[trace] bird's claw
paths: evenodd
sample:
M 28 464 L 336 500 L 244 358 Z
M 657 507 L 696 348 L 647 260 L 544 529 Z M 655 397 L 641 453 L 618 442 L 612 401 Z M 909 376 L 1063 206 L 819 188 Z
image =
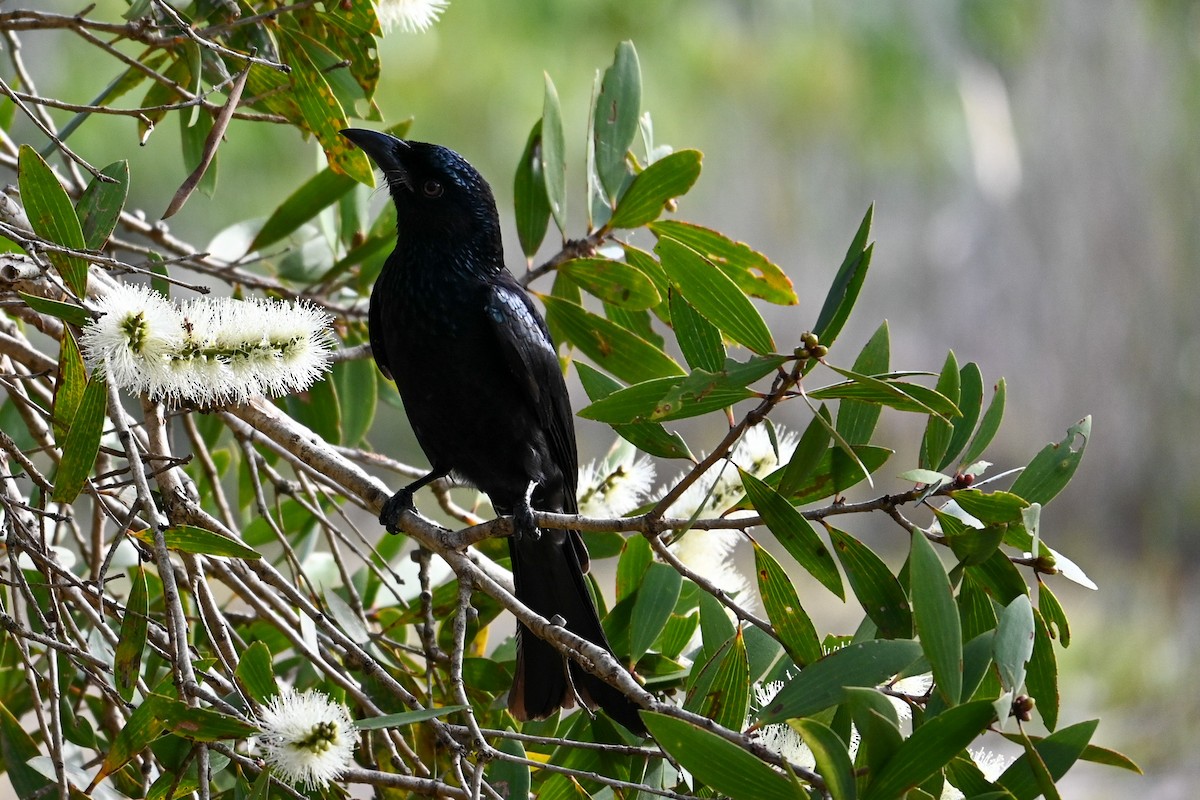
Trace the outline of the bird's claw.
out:
M 413 493 L 408 487 L 398 491 L 384 503 L 379 516 L 379 521 L 389 533 L 398 533 L 399 520 L 404 511 L 411 510 L 416 511 L 413 499 Z
M 535 522 L 532 508 L 527 502 L 516 507 L 513 513 L 513 522 L 514 528 L 513 535 L 518 541 L 526 536 L 530 536 L 532 541 L 540 540 L 541 532 Z

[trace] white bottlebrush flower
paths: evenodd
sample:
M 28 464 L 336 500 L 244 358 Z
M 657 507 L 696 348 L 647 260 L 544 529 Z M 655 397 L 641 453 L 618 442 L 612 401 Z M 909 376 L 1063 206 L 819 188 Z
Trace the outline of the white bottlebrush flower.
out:
M 628 450 L 625 457 L 614 463 L 609 459 L 591 462 L 580 470 L 577 494 L 580 514 L 595 517 L 620 517 L 638 507 L 649 494 L 655 477 L 655 466 L 647 456 L 638 456 L 634 450 Z
M 109 380 L 127 391 L 173 402 L 188 400 L 202 404 L 240 403 L 257 394 L 282 395 L 306 389 L 329 368 L 332 337 L 329 314 L 310 304 L 281 302 L 267 299 L 197 298 L 179 306 L 144 286 L 119 284 L 96 304 L 103 316 L 85 328 L 80 344 L 89 363 L 104 370 Z
M 759 741 L 770 750 L 791 763 L 809 769 L 815 768 L 815 757 L 811 750 L 792 727 L 785 723 L 776 723 L 762 726 L 758 731 Z M 760 709 L 768 705 L 785 685 L 784 681 L 776 680 L 764 684 L 758 683 L 753 686 L 754 694 L 755 708 Z
M 323 692 L 311 689 L 300 693 L 287 686 L 259 713 L 258 724 L 263 733 L 259 740 L 266 760 L 276 775 L 285 781 L 311 791 L 325 787 L 351 766 L 357 730 L 345 705 L 333 701 Z
M 426 31 L 436 22 L 448 4 L 448 0 L 376 0 L 376 15 L 385 33 L 396 30 L 406 33 L 414 33 Z

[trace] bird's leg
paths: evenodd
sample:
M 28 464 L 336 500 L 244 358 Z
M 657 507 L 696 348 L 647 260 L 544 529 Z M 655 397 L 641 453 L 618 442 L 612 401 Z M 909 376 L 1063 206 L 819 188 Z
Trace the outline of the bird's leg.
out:
M 531 536 L 534 541 L 539 540 L 541 533 L 534 520 L 531 499 L 533 493 L 537 485 L 535 481 L 530 481 L 525 494 L 515 506 L 512 513 L 514 527 L 513 536 L 519 540 L 526 535 Z
M 447 475 L 449 471 L 436 469 L 402 488 L 384 503 L 379 516 L 379 520 L 389 533 L 397 533 L 399 520 L 402 513 L 407 510 L 415 510 L 413 498 L 416 491 L 434 481 Z

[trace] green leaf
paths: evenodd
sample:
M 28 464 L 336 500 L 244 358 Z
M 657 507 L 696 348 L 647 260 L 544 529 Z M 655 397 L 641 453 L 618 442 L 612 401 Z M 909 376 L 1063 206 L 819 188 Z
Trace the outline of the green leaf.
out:
M 78 305 L 67 303 L 29 294 L 18 292 L 23 301 L 31 308 L 39 313 L 54 317 L 68 323 L 81 327 L 86 326 L 92 319 L 86 309 Z
M 356 181 L 351 177 L 327 167 L 314 175 L 292 193 L 267 219 L 248 248 L 247 252 L 259 251 L 283 239 L 314 218 L 324 209 L 332 205 L 356 185 Z
M 274 673 L 272 653 L 266 644 L 259 640 L 251 643 L 242 654 L 234 673 L 236 680 L 255 701 L 261 704 L 265 704 L 278 694 L 278 687 Z
M 1053 731 L 1057 726 L 1060 706 L 1058 666 L 1053 646 L 1046 623 L 1034 608 L 1035 635 L 1032 653 L 1029 661 L 1026 679 L 1026 689 L 1035 702 L 1036 708 L 1047 730 Z
M 792 723 L 812 752 L 815 760 L 817 771 L 825 781 L 827 790 L 834 800 L 855 800 L 858 796 L 853 766 L 846 745 L 838 735 L 830 728 L 813 719 L 799 719 Z
M 502 759 L 495 760 L 487 767 L 488 785 L 494 787 L 505 800 L 526 800 L 530 797 L 531 769 L 527 763 L 520 763 L 527 759 L 527 754 L 521 742 L 507 737 L 501 737 L 495 745 L 499 751 L 522 761 Z
M 668 432 L 660 423 L 616 424 L 612 426 L 616 433 L 642 451 L 661 458 L 683 458 L 694 459 L 684 440 L 678 433 Z M 597 401 L 622 388 L 620 383 L 585 363 L 576 361 L 575 366 L 586 393 L 591 401 Z
M 681 376 L 685 373 L 675 361 L 656 347 L 612 322 L 588 311 L 579 305 L 557 297 L 542 295 L 547 317 L 566 338 L 600 366 L 621 380 L 633 384 L 667 376 Z
M 131 575 L 131 588 L 114 657 L 114 681 L 119 694 L 128 703 L 132 698 L 141 667 L 142 657 L 147 638 L 149 605 L 145 573 L 143 568 L 139 567 Z
M 1020 573 L 1004 553 L 998 550 L 982 564 L 965 569 L 965 575 L 978 584 L 1001 606 L 1005 606 L 1017 597 L 1028 594 L 1028 588 Z
M 801 436 L 788 463 L 781 472 L 776 490 L 785 497 L 793 496 L 815 473 L 822 458 L 826 453 L 830 440 L 828 410 L 823 404 L 816 413 L 824 416 L 822 420 L 813 419 Z
M 712 720 L 722 726 L 740 731 L 745 722 L 749 706 L 750 681 L 748 656 L 741 628 L 732 635 L 699 670 L 693 667 L 693 678 L 683 708 Z
M 87 376 L 85 366 L 74 336 L 70 329 L 66 329 L 61 340 L 58 367 L 58 379 L 55 383 L 54 400 L 52 419 L 55 438 L 59 441 L 64 441 L 81 402 L 87 385 Z
M 547 196 L 543 160 L 542 128 L 543 122 L 540 118 L 532 128 L 514 178 L 514 212 L 519 241 L 526 258 L 532 258 L 544 240 L 548 227 L 551 210 Z
M 881 404 L 908 412 L 935 414 L 947 417 L 958 416 L 959 411 L 951 400 L 938 392 L 919 385 L 897 380 L 885 380 L 875 376 L 864 375 L 830 365 L 830 369 L 848 378 L 847 382 L 836 384 L 809 392 L 808 396 L 815 399 L 852 399 Z
M 670 238 L 661 238 L 655 248 L 663 268 L 673 284 L 697 311 L 732 339 L 759 353 L 765 354 L 774 351 L 775 347 L 770 332 L 758 311 L 734 283 L 710 262 L 690 247 Z
M 853 592 L 868 615 L 885 638 L 911 638 L 913 629 L 912 614 L 907 597 L 900 583 L 883 562 L 874 552 L 850 535 L 822 521 L 831 538 L 834 549 L 845 570 Z
M 742 364 L 730 359 L 726 360 L 726 370 L 715 374 L 696 369 L 692 374 L 668 388 L 650 414 L 649 420 L 672 420 L 692 417 L 726 407 L 757 395 L 748 386 L 785 361 L 785 356 L 770 357 L 755 357 Z
M 202 707 L 191 707 L 184 703 L 170 698 L 162 697 L 158 705 L 160 723 L 171 733 L 194 742 L 212 742 L 227 739 L 242 739 L 259 733 L 258 727 L 226 714 Z
M 196 183 L 195 187 L 211 198 L 215 192 L 218 174 L 218 151 L 214 151 L 210 154 L 206 153 L 206 148 L 214 123 L 213 117 L 202 113 L 194 124 L 187 123 L 183 116 L 179 116 L 181 144 L 183 163 Z M 195 177 L 196 171 L 200 169 L 201 165 L 205 165 L 197 180 Z
M 669 294 L 668 302 L 671 318 L 671 323 L 678 343 L 686 361 L 693 370 L 702 369 L 711 372 L 719 371 L 725 362 L 726 354 L 719 329 L 696 311 L 694 307 L 677 292 L 672 290 Z
M 547 72 L 544 76 L 544 94 L 542 124 L 542 146 L 541 155 L 546 198 L 558 229 L 565 235 L 567 227 L 565 140 L 560 102 L 555 86 Z
M 718 792 L 736 800 L 797 800 L 797 789 L 789 779 L 733 743 L 690 723 L 655 712 L 642 712 L 642 718 L 657 743 L 698 780 Z
M 282 405 L 293 418 L 305 425 L 327 442 L 337 445 L 342 443 L 343 430 L 342 425 L 342 405 L 333 380 L 324 379 L 318 381 L 305 392 L 301 394 L 289 394 L 276 402 Z
M 617 567 L 616 576 L 616 597 L 618 601 L 633 595 L 641 584 L 649 567 L 653 562 L 653 551 L 647 539 L 639 535 L 634 535 L 625 539 Z
M 1045 583 L 1039 582 L 1038 587 L 1038 609 L 1045 622 L 1049 635 L 1058 638 L 1064 648 L 1069 647 L 1071 637 L 1069 623 L 1064 610 L 1057 598 Z
M 670 201 L 686 193 L 698 179 L 701 170 L 702 152 L 685 148 L 670 154 L 651 164 L 635 177 L 621 198 L 609 222 L 609 227 L 630 229 L 640 227 L 656 220 Z
M 1012 493 L 999 491 L 987 493 L 977 489 L 953 490 L 950 495 L 964 511 L 986 524 L 1012 523 L 1021 521 L 1021 511 L 1029 505 L 1027 501 Z
M 836 650 L 803 669 L 797 677 L 786 683 L 773 699 L 760 710 L 755 719 L 757 724 L 765 725 L 799 717 L 810 716 L 843 701 L 845 687 L 875 687 L 903 671 L 922 655 L 919 643 L 907 639 L 888 640 L 880 639 L 851 644 Z
M 701 648 L 693 663 L 705 664 L 735 635 L 737 629 L 730 619 L 725 606 L 708 592 L 701 592 L 699 604 L 700 614 Z M 693 681 L 697 673 L 694 669 Z
M 94 374 L 87 383 L 65 439 L 62 443 L 62 455 L 52 495 L 54 502 L 65 503 L 73 502 L 82 489 L 96 461 L 107 410 L 107 389 L 103 375 Z
M 843 456 L 843 451 L 838 447 L 833 447 L 826 450 L 810 476 L 788 499 L 797 506 L 811 503 L 844 491 L 865 479 L 866 475 L 859 471 L 835 470 L 834 456 Z M 893 451 L 869 445 L 860 445 L 853 448 L 856 458 L 865 467 L 866 473 L 874 474 L 887 460 Z
M 76 210 L 87 249 L 99 250 L 105 245 L 115 226 L 127 198 L 130 180 L 128 162 L 123 160 L 108 165 L 100 172 L 115 182 L 105 182 L 96 177 L 92 179 L 77 203 Z
M 253 560 L 261 558 L 261 554 L 243 543 L 223 534 L 190 525 L 177 525 L 163 529 L 163 535 L 167 548 L 174 551 L 209 555 L 217 557 L 226 557 Z M 149 528 L 132 534 L 138 539 L 149 545 L 153 545 L 154 537 Z
M 763 518 L 769 530 L 799 564 L 822 584 L 841 599 L 845 599 L 841 578 L 833 558 L 808 521 L 779 493 L 749 473 L 741 472 L 741 478 L 748 499 Z
M 971 527 L 954 517 L 937 509 L 933 509 L 949 546 L 961 565 L 968 566 L 983 563 L 996 552 L 1002 541 L 1007 526 L 1002 524 L 989 524 L 982 528 Z
M 1021 497 L 1029 503 L 1046 504 L 1064 488 L 1074 474 L 1081 460 L 1091 432 L 1091 417 L 1089 416 L 1069 428 L 1065 439 L 1056 444 L 1049 444 L 1038 453 L 1012 485 L 1010 492 Z M 1080 441 L 1076 447 L 1077 436 Z
M 822 655 L 821 643 L 813 623 L 801 604 L 795 589 L 785 572 L 772 555 L 754 541 L 754 551 L 758 588 L 767 614 L 780 640 L 797 666 L 803 667 L 820 659 Z M 743 472 L 743 479 L 750 477 Z
M 873 778 L 863 796 L 864 800 L 893 800 L 931 777 L 980 735 L 996 717 L 989 701 L 984 700 L 965 704 L 950 709 L 931 719 L 927 719 L 895 752 L 878 775 Z
M 813 330 L 823 345 L 831 347 L 842 329 L 857 299 L 870 265 L 873 245 L 867 245 L 873 214 L 873 205 L 868 208 L 827 295 Z
M 954 428 L 950 422 L 938 415 L 931 415 L 928 420 L 919 455 L 919 466 L 934 469 L 940 464 L 947 451 Z M 956 404 L 959 400 L 960 391 L 959 376 L 959 366 L 952 350 L 948 354 L 936 386 L 936 391 Z
M 33 231 L 46 240 L 75 250 L 84 250 L 87 246 L 78 217 L 65 190 L 46 163 L 30 145 L 21 145 L 18 159 L 18 180 L 22 202 Z M 87 290 L 87 262 L 76 256 L 56 251 L 47 251 L 46 256 L 58 271 L 71 290 L 79 297 L 85 297 Z
M 4 768 L 3 773 L 7 775 L 14 797 L 33 798 L 41 795 L 42 790 L 54 785 L 36 769 L 30 766 L 28 762 L 41 754 L 38 745 L 5 704 L 0 701 L 0 763 Z
M 596 172 L 610 204 L 615 203 L 629 171 L 626 158 L 637 132 L 640 112 L 642 80 L 637 54 L 632 41 L 623 41 L 617 46 L 612 65 L 605 71 L 593 114 L 593 122 Z
M 966 451 L 961 459 L 961 463 L 969 464 L 979 459 L 996 434 L 1002 421 L 1006 399 L 1006 384 L 1002 377 L 995 386 L 993 397 Z
M 649 309 L 658 305 L 662 300 L 652 281 L 638 269 L 623 262 L 600 257 L 573 259 L 557 267 L 559 272 L 567 275 L 584 289 L 601 300 L 626 309 L 636 310 Z
M 440 717 L 468 709 L 467 705 L 453 705 L 449 706 L 415 710 L 355 720 L 355 726 L 361 730 L 378 730 L 388 728 L 398 728 Z
M 377 386 L 379 374 L 373 361 L 367 358 L 338 362 L 333 368 L 332 376 L 338 398 L 354 398 L 351 402 L 340 403 L 343 445 L 350 447 L 358 447 L 370 429 L 375 417 L 378 393 Z
M 650 563 L 637 590 L 630 631 L 630 658 L 635 661 L 644 655 L 661 633 L 671 615 L 679 596 L 682 584 L 682 577 L 675 569 L 665 564 Z
M 160 694 L 150 694 L 132 712 L 110 746 L 88 791 L 100 783 L 104 778 L 120 769 L 162 734 L 165 725 L 161 720 L 165 704 L 172 701 Z
M 983 396 L 982 376 L 978 365 L 970 361 L 959 371 L 959 391 L 957 402 L 961 415 L 951 421 L 952 430 L 945 453 L 936 466 L 937 471 L 945 471 L 955 460 L 969 441 L 979 419 L 982 408 Z
M 883 408 L 877 403 L 851 399 L 844 399 L 839 403 L 836 430 L 845 441 L 853 445 L 869 443 Z M 874 333 L 857 357 L 853 366 L 853 372 L 860 374 L 885 374 L 890 368 L 890 338 L 888 325 L 886 319 Z
M 933 546 L 920 530 L 913 530 L 909 563 L 914 624 L 925 654 L 930 663 L 938 692 L 949 706 L 957 705 L 961 698 L 963 677 L 963 656 L 960 619 L 948 576 Z
M 1098 725 L 1098 719 L 1079 723 L 1060 730 L 1044 738 L 1033 740 L 1033 749 L 1041 759 L 1053 780 L 1059 780 L 1085 751 Z M 1029 753 L 1025 753 L 1013 762 L 996 782 L 1007 790 L 1018 800 L 1032 800 L 1042 792 L 1030 763 Z
M 650 229 L 658 238 L 670 238 L 683 243 L 699 253 L 716 266 L 738 285 L 744 294 L 782 305 L 793 305 L 799 302 L 790 279 L 784 271 L 765 256 L 743 243 L 733 241 L 717 231 L 691 223 L 674 220 L 660 220 L 650 224 Z
M 1023 594 L 1012 600 L 1000 615 L 993 645 L 993 658 L 997 666 L 1004 690 L 1018 692 L 1025 681 L 1026 667 L 1034 649 L 1035 629 L 1033 612 L 1028 596 Z

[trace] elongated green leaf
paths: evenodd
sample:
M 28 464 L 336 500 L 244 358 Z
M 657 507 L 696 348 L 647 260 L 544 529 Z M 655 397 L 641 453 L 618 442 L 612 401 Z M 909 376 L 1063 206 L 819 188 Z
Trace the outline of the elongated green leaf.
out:
M 243 652 L 235 670 L 235 677 L 239 683 L 257 703 L 266 704 L 279 692 L 273 668 L 273 657 L 267 645 L 261 641 L 254 641 Z
M 212 556 L 248 559 L 252 560 L 261 558 L 261 554 L 252 548 L 225 535 L 190 525 L 178 525 L 163 529 L 163 535 L 168 549 L 180 552 L 203 554 Z M 132 535 L 147 544 L 152 545 L 154 540 L 152 532 L 147 528 Z
M 1099 720 L 1090 720 L 1064 728 L 1044 738 L 1033 740 L 1033 746 L 1054 781 L 1060 779 L 1085 751 L 1098 725 Z M 1006 789 L 1018 800 L 1033 800 L 1041 791 L 1029 759 L 1029 754 L 1020 756 L 998 779 L 997 783 Z
M 1028 507 L 1029 503 L 1017 495 L 1007 492 L 986 492 L 976 489 L 951 491 L 951 496 L 963 510 L 986 524 L 995 524 L 1020 522 L 1022 510 Z
M 649 380 L 614 391 L 577 412 L 578 416 L 615 425 L 629 423 L 642 424 L 651 419 L 665 394 L 682 383 L 683 377 L 668 377 Z
M 23 301 L 31 308 L 39 313 L 54 317 L 74 325 L 82 327 L 89 323 L 91 318 L 87 310 L 80 306 L 24 293 L 18 292 Z
M 820 639 L 813 623 L 801 604 L 795 589 L 788 577 L 774 557 L 755 542 L 754 549 L 758 588 L 769 619 L 792 660 L 799 666 L 803 667 L 818 660 L 822 655 Z
M 857 789 L 853 766 L 846 745 L 838 735 L 830 728 L 813 719 L 798 719 L 793 724 L 813 754 L 818 772 L 825 781 L 827 790 L 834 800 L 855 800 L 857 796 Z
M 1005 554 L 998 550 L 986 561 L 976 566 L 967 567 L 964 574 L 974 581 L 990 595 L 1000 605 L 1005 606 L 1018 596 L 1026 595 L 1029 590 L 1020 573 Z
M 860 767 L 865 767 L 870 775 L 877 774 L 903 742 L 899 727 L 898 714 L 890 699 L 880 691 L 874 688 L 849 687 L 844 690 L 846 704 L 855 725 L 861 735 L 859 749 L 856 759 Z
M 686 443 L 678 433 L 669 432 L 659 423 L 637 423 L 635 424 L 617 424 L 612 426 L 615 432 L 643 452 L 663 458 L 693 458 Z M 578 361 L 574 363 L 585 391 L 591 401 L 598 401 L 622 388 L 620 383 L 585 363 Z
M 542 130 L 543 122 L 539 119 L 531 130 L 514 179 L 514 212 L 519 241 L 526 258 L 532 258 L 544 239 L 548 227 L 551 210 L 546 191 L 543 158 Z
M 365 358 L 339 362 L 333 366 L 332 376 L 338 398 L 354 398 L 349 402 L 340 403 L 343 444 L 349 447 L 358 447 L 370 429 L 375 417 L 378 396 L 377 385 L 380 373 L 371 359 Z
M 959 411 L 951 400 L 938 392 L 919 385 L 897 380 L 887 380 L 839 368 L 831 365 L 831 369 L 849 379 L 847 382 L 821 388 L 808 393 L 811 398 L 820 399 L 848 398 L 883 404 L 904 411 L 934 414 L 946 417 L 959 416 Z
M 1026 689 L 1035 702 L 1037 711 L 1047 729 L 1053 732 L 1057 727 L 1060 703 L 1057 659 L 1046 623 L 1036 609 L 1033 609 L 1035 628 L 1034 642 L 1026 677 Z
M 635 177 L 621 198 L 609 222 L 612 228 L 637 228 L 654 221 L 661 215 L 668 202 L 687 193 L 698 178 L 701 170 L 702 154 L 696 150 L 685 149 L 671 153 L 650 165 Z
M 642 712 L 642 719 L 659 745 L 699 781 L 734 800 L 796 800 L 797 790 L 789 779 L 736 745 L 690 723 L 653 712 Z
M 679 596 L 682 584 L 682 577 L 675 569 L 665 564 L 651 562 L 646 571 L 635 600 L 630 634 L 631 659 L 635 661 L 642 656 L 659 636 L 670 617 Z
M 127 198 L 130 180 L 128 162 L 123 160 L 107 165 L 100 173 L 113 179 L 112 183 L 93 178 L 79 199 L 76 209 L 86 247 L 93 250 L 100 250 L 107 241 L 115 226 Z
M 629 171 L 627 156 L 637 132 L 640 111 L 642 78 L 637 53 L 631 41 L 623 41 L 617 46 L 612 65 L 605 71 L 593 114 L 595 168 L 601 185 L 610 203 L 615 203 Z
M 1051 638 L 1058 638 L 1063 648 L 1069 647 L 1071 637 L 1069 623 L 1064 610 L 1057 598 L 1045 583 L 1038 583 L 1038 608 Z
M 55 384 L 52 421 L 56 440 L 63 441 L 73 421 L 83 397 L 87 382 L 86 368 L 72 332 L 67 328 L 61 340 L 58 367 L 58 379 Z
M 764 482 L 745 472 L 741 472 L 741 478 L 748 499 L 763 518 L 771 532 L 797 562 L 827 588 L 841 599 L 845 599 L 841 578 L 833 558 L 808 521 L 781 495 Z
M 749 706 L 750 682 L 748 656 L 742 632 L 739 628 L 698 671 L 693 667 L 694 679 L 684 703 L 685 709 L 713 720 L 719 724 L 740 731 L 745 721 Z
M 62 455 L 52 495 L 55 502 L 72 503 L 83 487 L 93 467 L 98 453 L 107 407 L 107 389 L 103 375 L 93 374 L 85 388 L 77 410 L 62 446 Z
M 88 793 L 107 776 L 117 771 L 161 735 L 164 729 L 164 724 L 161 719 L 165 704 L 171 702 L 168 698 L 158 694 L 150 694 L 135 708 L 113 741 L 101 764 L 99 771 L 86 791 Z
M 637 591 L 653 561 L 653 550 L 645 537 L 635 535 L 625 539 L 617 566 L 616 577 L 616 596 L 619 601 L 631 596 Z
M 873 245 L 868 245 L 873 214 L 873 205 L 868 208 L 827 295 L 813 330 L 822 344 L 828 347 L 833 344 L 844 325 L 857 299 L 870 265 Z
M 662 300 L 652 281 L 638 269 L 626 263 L 600 257 L 573 259 L 559 266 L 559 272 L 567 275 L 588 292 L 608 303 L 630 310 L 650 309 L 658 305 Z
M 913 622 L 908 599 L 898 580 L 875 553 L 852 536 L 822 521 L 832 540 L 834 549 L 845 570 L 853 592 L 871 620 L 877 625 L 882 636 L 889 638 L 908 638 L 912 636 Z
M 649 418 L 653 421 L 674 420 L 697 416 L 714 410 L 723 409 L 756 395 L 743 381 L 732 378 L 728 373 L 710 374 L 698 369 L 684 380 L 669 388 L 652 411 Z
M 931 469 L 936 469 L 946 454 L 954 429 L 952 423 L 940 416 L 931 415 L 928 420 L 919 455 L 919 465 Z M 951 350 L 948 354 L 936 386 L 936 391 L 957 405 L 960 392 L 960 382 L 959 368 L 955 354 Z
M 489 785 L 495 787 L 506 800 L 526 800 L 530 797 L 531 769 L 527 763 L 523 763 L 527 758 L 527 754 L 521 742 L 507 737 L 501 737 L 495 746 L 502 752 L 519 760 L 497 759 L 488 766 L 487 773 Z
M 366 155 L 338 133 L 348 125 L 346 113 L 321 69 L 312 61 L 302 43 L 286 29 L 280 28 L 286 35 L 281 40 L 290 66 L 291 98 L 299 108 L 304 128 L 315 136 L 325 153 L 330 166 L 334 171 L 348 176 L 357 182 L 369 185 L 373 185 L 372 168 Z
M 850 444 L 864 444 L 869 443 L 882 411 L 882 406 L 877 403 L 847 398 L 839 403 L 836 427 L 837 432 Z M 868 341 L 854 362 L 853 371 L 858 374 L 885 374 L 890 369 L 890 334 L 886 319 Z
M 1012 485 L 1011 493 L 1020 496 L 1030 503 L 1046 504 L 1064 488 L 1074 474 L 1081 460 L 1091 433 L 1091 416 L 1068 428 L 1067 436 L 1061 442 L 1048 445 L 1038 453 Z
M 956 755 L 968 746 L 994 720 L 995 715 L 990 702 L 985 700 L 965 704 L 948 710 L 921 725 L 897 750 L 877 776 L 872 780 L 863 795 L 864 800 L 890 800 L 903 796 L 904 792 L 917 786 L 940 770 Z
M 351 190 L 356 184 L 356 179 L 327 167 L 314 175 L 292 193 L 267 219 L 248 248 L 248 252 L 258 251 L 279 241 L 292 233 Z
M 79 220 L 66 192 L 47 164 L 30 145 L 21 145 L 18 159 L 18 180 L 23 205 L 34 232 L 45 239 L 71 249 L 82 250 L 87 247 Z M 85 296 L 87 289 L 87 262 L 79 257 L 56 251 L 50 251 L 45 254 L 62 276 L 70 289 L 79 297 Z
M 43 789 L 53 786 L 52 782 L 28 762 L 38 757 L 40 751 L 37 744 L 26 730 L 4 703 L 0 703 L 0 763 L 4 768 L 3 772 L 7 777 L 15 796 L 27 798 L 37 797 Z
M 937 471 L 944 471 L 951 465 L 966 446 L 978 422 L 982 410 L 983 394 L 982 374 L 977 364 L 969 362 L 959 371 L 959 395 L 957 403 L 962 415 L 952 420 L 952 431 L 945 453 L 936 466 Z
M 921 531 L 917 530 L 912 533 L 910 557 L 911 590 L 914 622 L 925 654 L 930 663 L 938 692 L 948 705 L 953 706 L 960 702 L 963 679 L 963 656 L 960 619 L 948 576 L 932 545 Z
M 610 321 L 588 311 L 575 303 L 556 297 L 542 295 L 547 317 L 568 340 L 598 364 L 618 378 L 632 384 L 657 378 L 683 375 L 684 371 L 673 359 L 649 343 Z
M 970 464 L 978 460 L 992 440 L 997 432 L 1002 421 L 1006 400 L 1006 386 L 1005 381 L 1002 377 L 995 386 L 993 397 L 968 447 L 961 460 L 963 464 Z
M 674 220 L 660 220 L 650 224 L 650 229 L 659 238 L 671 238 L 683 243 L 700 253 L 734 281 L 745 294 L 783 305 L 793 305 L 799 302 L 790 279 L 784 271 L 765 256 L 743 243 L 731 240 L 719 232 L 691 223 Z
M 788 500 L 796 505 L 804 505 L 844 491 L 865 479 L 866 475 L 862 472 L 835 469 L 835 457 L 844 455 L 842 449 L 834 446 L 825 451 L 810 475 Z M 893 451 L 869 445 L 860 445 L 853 448 L 856 458 L 865 467 L 866 473 L 873 474 L 887 461 Z M 768 483 L 779 484 L 778 471 L 768 478 Z
M 445 716 L 469 708 L 464 705 L 452 705 L 443 707 L 423 709 L 378 716 L 357 720 L 354 724 L 361 730 L 376 730 L 388 728 L 398 728 L 424 721 Z
M 258 728 L 233 716 L 202 707 L 191 707 L 180 701 L 163 697 L 158 705 L 159 719 L 164 728 L 178 736 L 196 742 L 211 742 L 226 739 L 239 739 L 254 735 L 259 732 Z
M 145 572 L 140 566 L 131 575 L 131 588 L 114 657 L 114 672 L 115 684 L 119 694 L 128 703 L 132 698 L 141 667 L 142 657 L 147 638 L 149 606 Z
M 702 664 L 712 659 L 719 649 L 732 639 L 737 630 L 730 618 L 724 605 L 709 593 L 701 592 L 699 603 L 701 636 L 702 642 L 701 649 L 694 662 Z M 699 671 L 693 670 L 693 682 Z
M 564 235 L 567 229 L 565 139 L 563 127 L 561 107 L 557 91 L 548 73 L 544 77 L 544 92 L 542 126 L 542 147 L 541 152 L 546 198 L 557 226 Z
M 669 294 L 669 306 L 672 326 L 678 343 L 686 361 L 691 369 L 701 369 L 711 372 L 719 371 L 724 363 L 726 354 L 719 329 L 696 311 L 693 306 L 677 292 L 672 290 Z
M 845 687 L 874 687 L 897 675 L 922 656 L 919 643 L 911 640 L 886 640 L 880 639 L 851 644 L 836 650 L 803 669 L 797 677 L 786 683 L 776 696 L 760 710 L 755 719 L 760 726 L 798 717 L 810 716 L 842 701 Z
M 1000 615 L 993 645 L 993 658 L 998 668 L 1003 687 L 1009 691 L 1019 691 L 1025 680 L 1027 664 L 1033 652 L 1035 636 L 1035 628 L 1033 612 L 1028 596 L 1021 594 L 1010 603 Z
M 781 472 L 777 486 L 777 491 L 786 498 L 794 495 L 816 471 L 820 463 L 822 456 L 826 454 L 830 439 L 828 409 L 823 405 L 815 412 L 823 416 L 823 420 L 812 420 L 800 438 L 787 465 Z
M 769 330 L 758 311 L 749 300 L 728 277 L 695 250 L 673 239 L 661 238 L 655 248 L 663 268 L 673 284 L 697 311 L 732 339 L 756 352 L 765 354 L 774 351 L 775 346 Z

